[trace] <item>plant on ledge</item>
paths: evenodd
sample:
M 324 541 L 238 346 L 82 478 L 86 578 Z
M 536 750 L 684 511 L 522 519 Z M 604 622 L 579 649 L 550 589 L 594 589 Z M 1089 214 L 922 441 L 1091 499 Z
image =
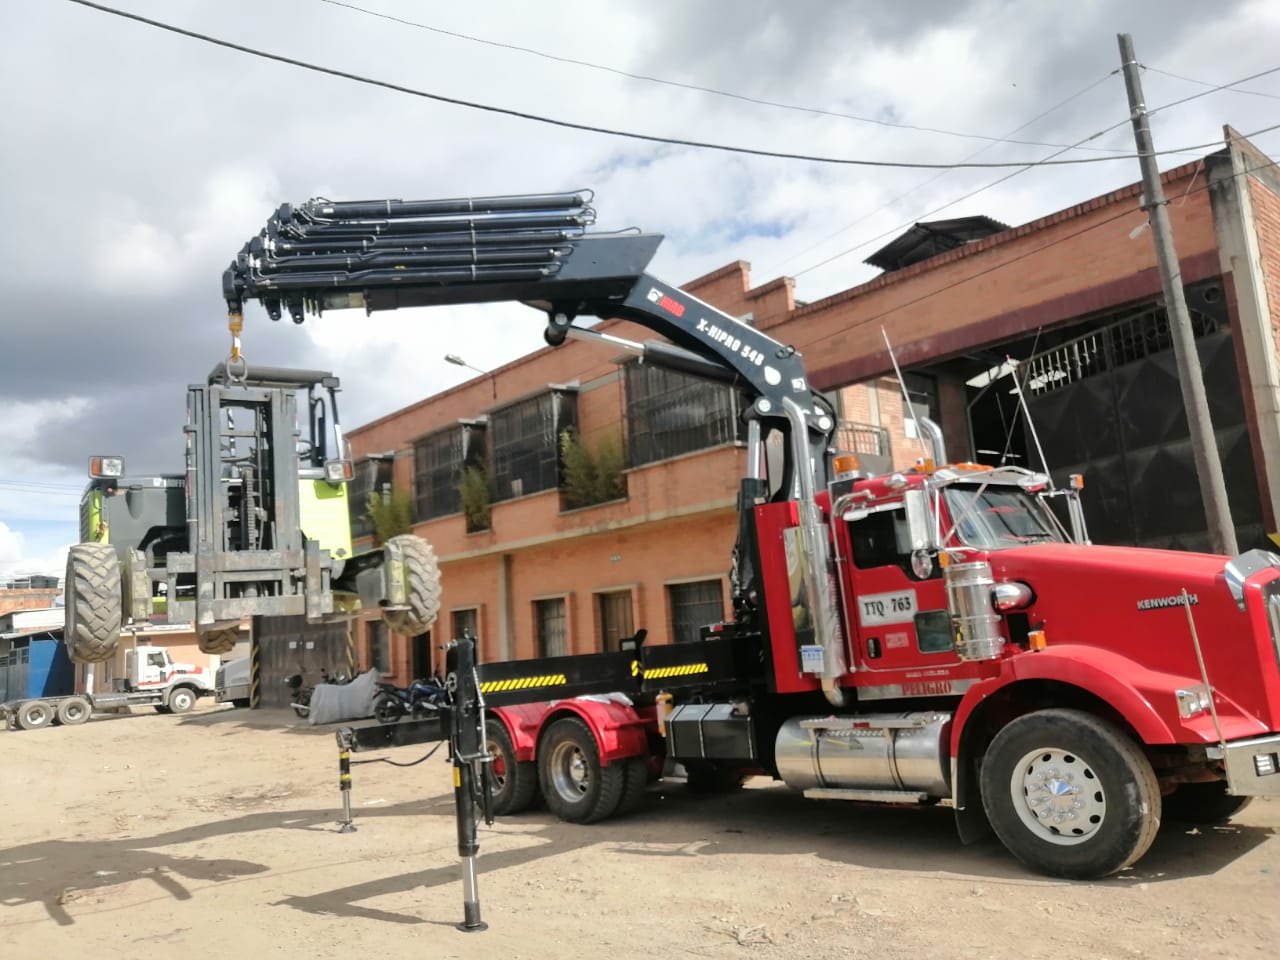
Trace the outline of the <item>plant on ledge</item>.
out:
M 482 467 L 470 466 L 464 471 L 459 487 L 462 503 L 462 509 L 466 519 L 467 533 L 490 529 L 490 512 L 492 500 L 488 475 Z
M 561 433 L 561 453 L 564 473 L 563 494 L 566 506 L 570 509 L 585 507 L 626 497 L 626 486 L 623 471 L 626 465 L 621 436 L 615 431 L 598 440 L 593 448 L 589 447 L 576 430 L 570 427 Z
M 393 488 L 384 492 L 369 492 L 367 502 L 368 516 L 372 522 L 374 537 L 378 543 L 385 543 L 393 537 L 412 532 L 414 512 L 412 499 L 406 491 Z

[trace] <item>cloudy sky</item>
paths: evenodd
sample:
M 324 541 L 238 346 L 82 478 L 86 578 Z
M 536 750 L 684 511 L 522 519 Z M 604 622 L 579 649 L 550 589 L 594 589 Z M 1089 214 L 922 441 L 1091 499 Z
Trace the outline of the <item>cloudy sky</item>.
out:
M 622 139 L 449 105 L 253 57 L 62 0 L 0 5 L 3 218 L 0 222 L 0 575 L 61 571 L 90 452 L 124 453 L 132 473 L 180 470 L 185 384 L 201 380 L 228 349 L 220 277 L 229 260 L 281 202 L 308 199 L 432 198 L 593 188 L 601 228 L 635 226 L 667 235 L 652 272 L 679 284 L 739 258 L 752 263 L 754 283 L 792 274 L 802 299 L 815 300 L 872 277 L 862 258 L 917 219 L 983 213 L 1015 225 L 1138 179 L 1136 160 L 1034 169 L 950 206 L 945 205 L 1013 171 L 870 168 L 773 159 Z M 1001 0 L 858 4 L 821 0 L 587 2 L 450 4 L 391 0 L 110 0 L 108 5 L 231 42 L 436 94 L 587 125 L 814 156 L 940 163 L 1037 160 L 1119 123 L 1066 158 L 1132 152 L 1115 34 L 1132 32 L 1153 108 L 1279 66 L 1280 4 L 1267 0 L 1032 3 Z M 353 427 L 462 380 L 468 373 L 441 361 L 450 352 L 485 370 L 541 346 L 541 321 L 513 304 L 384 314 L 334 313 L 305 324 L 271 323 L 255 303 L 246 311 L 245 350 L 251 362 L 330 368 L 344 379 L 345 423 Z M 1248 133 L 1280 122 L 1280 72 L 1158 112 L 1152 121 L 1158 149 L 1218 142 L 1224 122 Z M 1279 131 L 1256 138 L 1261 148 L 1280 155 Z

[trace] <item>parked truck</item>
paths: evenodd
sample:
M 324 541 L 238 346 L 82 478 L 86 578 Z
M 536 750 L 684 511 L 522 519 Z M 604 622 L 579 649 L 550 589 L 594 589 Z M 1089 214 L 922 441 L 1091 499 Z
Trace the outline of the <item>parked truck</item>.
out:
M 1047 475 L 1020 468 L 948 462 L 940 430 L 926 419 L 919 426 L 931 445 L 914 469 L 870 477 L 831 446 L 835 418 L 794 349 L 644 272 L 661 238 L 644 233 L 592 234 L 589 197 L 573 194 L 447 201 L 312 202 L 281 208 L 224 273 L 224 292 L 235 323 L 246 299 L 261 299 L 272 318 L 347 307 L 377 309 L 517 299 L 545 312 L 550 346 L 575 337 L 742 389 L 749 398 L 738 533 L 731 560 L 732 619 L 704 626 L 699 641 L 586 655 L 474 664 L 474 638 L 456 638 L 449 654 L 450 707 L 439 718 L 340 732 L 344 761 L 348 750 L 447 738 L 451 741 L 467 929 L 481 929 L 475 879 L 475 817 L 519 812 L 540 796 L 564 820 L 591 824 L 633 809 L 665 760 L 679 761 L 695 790 L 734 790 L 750 775 L 771 776 L 814 800 L 952 806 L 962 843 L 994 833 L 1025 865 L 1047 874 L 1088 880 L 1121 871 L 1144 855 L 1165 815 L 1208 822 L 1230 817 L 1254 796 L 1280 796 L 1280 556 L 1259 550 L 1232 557 L 1090 545 L 1074 484 L 1055 489 Z M 573 323 L 580 316 L 626 319 L 655 330 L 669 341 L 633 342 Z
M 84 693 L 76 692 L 75 667 L 59 631 L 37 635 L 8 637 L 8 651 L 0 655 L 0 717 L 7 728 L 35 729 L 56 724 L 77 725 L 88 721 L 97 710 L 150 705 L 159 713 L 184 713 L 190 711 L 201 697 L 213 695 L 214 689 L 211 673 L 201 666 L 175 662 L 166 647 L 144 645 L 124 651 L 125 676 L 113 679 L 111 691 Z

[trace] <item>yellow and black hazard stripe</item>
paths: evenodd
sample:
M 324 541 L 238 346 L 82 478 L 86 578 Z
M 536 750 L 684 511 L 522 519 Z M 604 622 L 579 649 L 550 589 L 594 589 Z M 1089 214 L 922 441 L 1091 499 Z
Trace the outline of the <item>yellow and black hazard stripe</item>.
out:
M 565 674 L 549 674 L 539 676 L 482 682 L 480 686 L 481 693 L 494 693 L 538 687 L 563 685 L 567 682 Z
M 695 675 L 709 672 L 708 663 L 695 663 L 675 666 L 659 667 L 652 667 L 644 669 L 644 679 L 646 680 Z

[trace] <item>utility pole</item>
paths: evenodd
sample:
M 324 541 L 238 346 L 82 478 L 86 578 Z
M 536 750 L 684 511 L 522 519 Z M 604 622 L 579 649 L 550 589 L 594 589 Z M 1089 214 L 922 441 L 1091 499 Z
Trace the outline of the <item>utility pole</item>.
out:
M 1142 174 L 1144 209 L 1148 214 L 1162 282 L 1163 292 L 1196 469 L 1204 505 L 1212 549 L 1219 554 L 1236 555 L 1237 545 L 1219 454 L 1208 408 L 1202 372 L 1184 294 L 1179 261 L 1175 250 L 1166 200 L 1161 182 L 1142 90 L 1139 67 L 1130 34 L 1120 34 L 1118 38 L 1126 87 Z

